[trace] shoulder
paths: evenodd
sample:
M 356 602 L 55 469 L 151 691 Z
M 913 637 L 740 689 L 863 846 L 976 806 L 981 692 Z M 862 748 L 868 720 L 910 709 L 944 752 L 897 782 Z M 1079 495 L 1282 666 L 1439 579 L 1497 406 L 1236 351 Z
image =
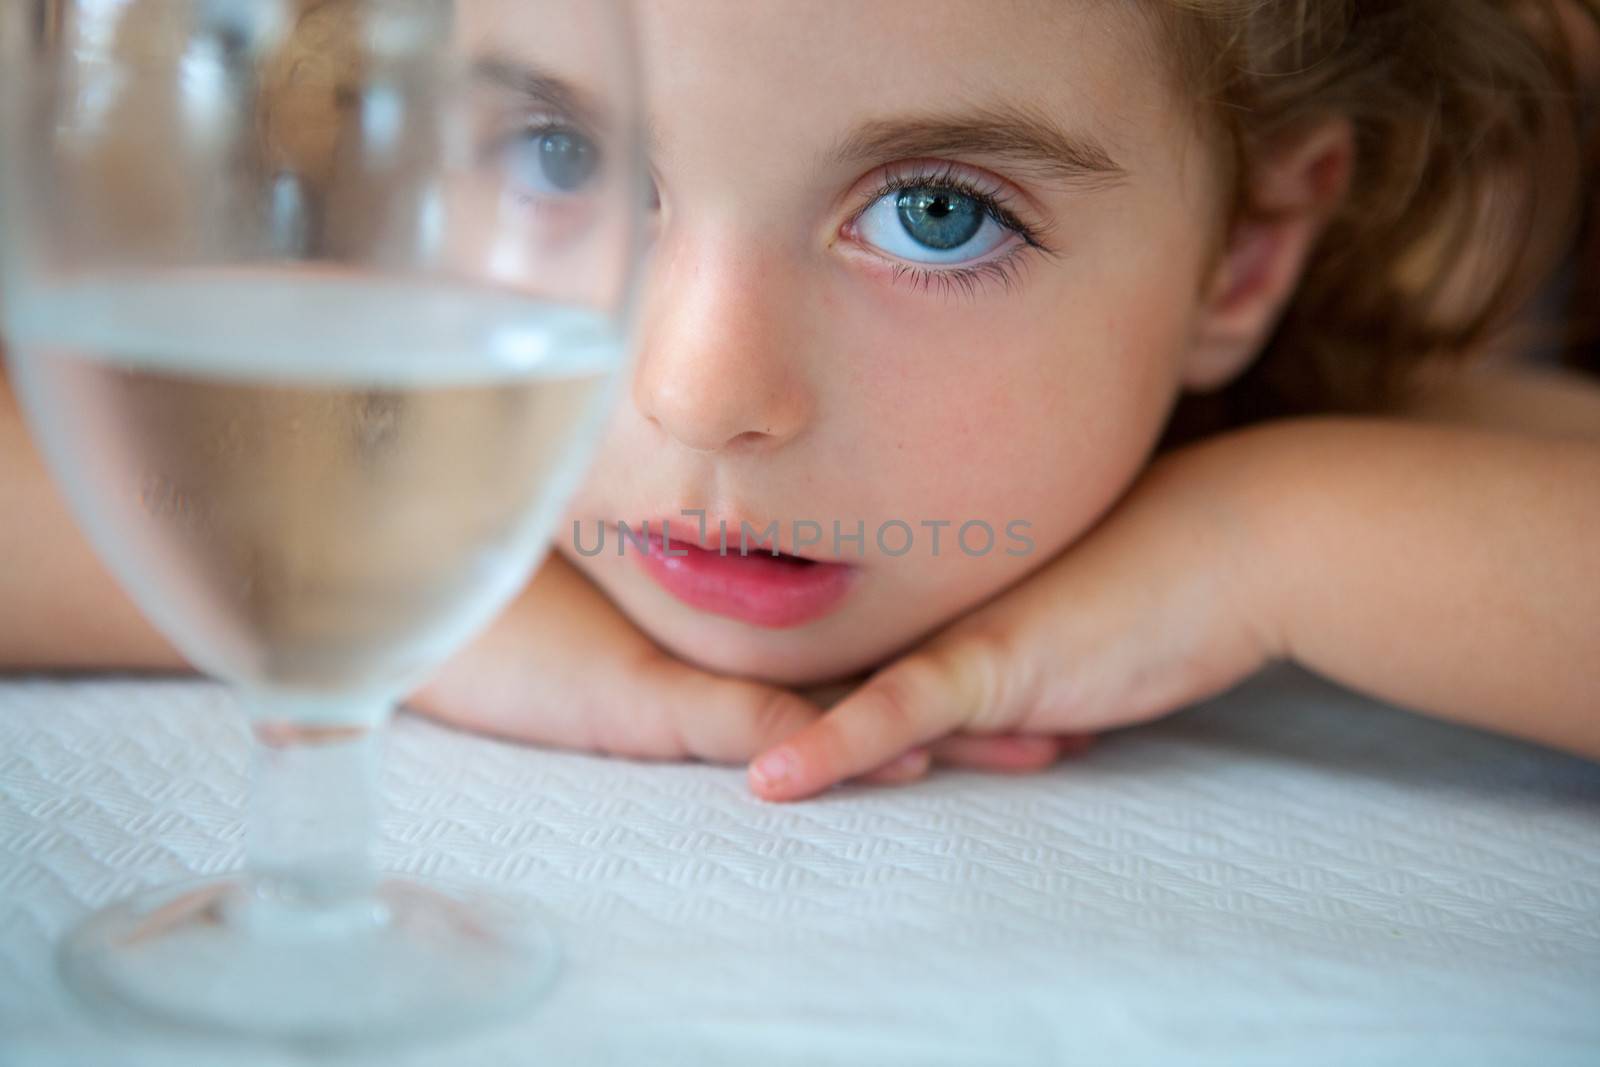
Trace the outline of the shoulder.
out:
M 1600 379 L 1562 368 L 1507 365 L 1428 368 L 1419 376 L 1414 394 L 1401 406 L 1397 414 L 1422 421 L 1452 423 L 1546 436 L 1600 439 Z

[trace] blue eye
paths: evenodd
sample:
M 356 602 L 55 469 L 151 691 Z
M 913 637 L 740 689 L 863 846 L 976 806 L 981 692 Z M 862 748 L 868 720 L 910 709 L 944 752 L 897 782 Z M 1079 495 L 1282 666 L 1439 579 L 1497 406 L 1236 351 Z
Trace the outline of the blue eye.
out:
M 543 196 L 563 196 L 575 194 L 591 181 L 597 169 L 598 153 L 594 143 L 576 131 L 562 126 L 529 130 L 516 136 L 508 145 L 508 166 L 513 182 L 524 191 Z
M 880 196 L 859 218 L 855 226 L 861 239 L 895 257 L 912 262 L 930 264 L 964 263 L 982 256 L 1004 243 L 1013 231 L 996 220 L 990 206 L 975 196 L 950 188 L 933 185 L 908 186 Z

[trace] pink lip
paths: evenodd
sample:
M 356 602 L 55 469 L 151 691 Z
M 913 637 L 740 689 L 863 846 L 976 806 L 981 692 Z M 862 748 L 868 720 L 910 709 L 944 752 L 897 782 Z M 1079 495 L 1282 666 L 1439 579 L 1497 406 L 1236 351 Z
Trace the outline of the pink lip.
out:
M 741 557 L 736 541 L 724 555 L 718 548 L 705 549 L 674 539 L 670 542 L 672 555 L 665 554 L 665 543 L 659 534 L 651 532 L 648 554 L 634 553 L 644 571 L 667 592 L 690 607 L 768 628 L 795 627 L 832 613 L 848 592 L 856 569 L 845 564 L 772 556 L 769 551 L 752 551 Z

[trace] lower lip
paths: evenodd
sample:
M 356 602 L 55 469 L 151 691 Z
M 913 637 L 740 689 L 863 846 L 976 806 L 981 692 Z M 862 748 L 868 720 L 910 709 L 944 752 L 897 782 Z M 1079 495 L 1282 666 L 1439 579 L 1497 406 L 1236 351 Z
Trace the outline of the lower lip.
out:
M 837 608 L 849 590 L 855 569 L 845 564 L 818 562 L 798 562 L 789 557 L 774 557 L 766 550 L 741 556 L 735 547 L 726 554 L 674 541 L 668 556 L 662 538 L 652 536 L 648 553 L 638 557 L 645 572 L 673 597 L 694 608 L 767 628 L 795 627 L 822 618 Z

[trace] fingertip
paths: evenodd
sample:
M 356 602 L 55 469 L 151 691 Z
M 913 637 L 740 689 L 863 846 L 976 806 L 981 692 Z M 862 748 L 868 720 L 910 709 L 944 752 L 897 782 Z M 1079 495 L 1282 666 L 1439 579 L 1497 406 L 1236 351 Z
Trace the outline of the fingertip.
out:
M 747 773 L 747 781 L 752 791 L 762 798 L 771 801 L 783 801 L 800 799 L 816 791 L 803 788 L 799 778 L 800 761 L 797 751 L 785 745 L 767 751 L 749 763 Z

